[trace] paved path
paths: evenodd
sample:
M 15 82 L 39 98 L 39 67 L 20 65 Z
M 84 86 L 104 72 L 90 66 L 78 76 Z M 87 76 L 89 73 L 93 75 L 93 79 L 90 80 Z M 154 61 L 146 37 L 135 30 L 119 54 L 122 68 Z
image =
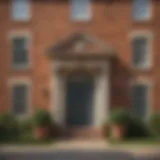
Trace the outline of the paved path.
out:
M 104 141 L 98 141 L 100 140 L 96 141 L 64 141 L 57 143 L 49 145 L 39 146 L 0 146 L 0 160 L 52 160 L 86 160 L 135 160 L 133 159 L 142 160 L 160 160 L 160 148 L 156 147 L 156 148 L 151 147 L 150 149 L 149 147 L 137 146 L 132 147 L 126 146 L 111 146 Z
M 75 150 L 71 150 L 67 151 L 52 151 L 40 153 L 39 152 L 31 153 L 14 153 L 8 152 L 4 153 L 0 153 L 0 160 L 160 160 L 160 156 L 156 155 L 158 156 L 151 155 L 153 156 L 134 156 L 133 154 L 122 152 L 101 151 L 87 151 Z

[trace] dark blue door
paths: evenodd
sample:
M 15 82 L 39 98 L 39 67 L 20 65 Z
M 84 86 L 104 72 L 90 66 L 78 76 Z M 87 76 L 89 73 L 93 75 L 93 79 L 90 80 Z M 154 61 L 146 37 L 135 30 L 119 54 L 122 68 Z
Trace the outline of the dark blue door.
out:
M 82 79 L 74 80 L 69 80 L 67 83 L 67 94 L 66 99 L 67 97 L 66 116 L 66 120 L 67 126 L 87 126 L 92 124 L 93 117 L 93 83 L 92 79 L 86 79 L 83 77 Z

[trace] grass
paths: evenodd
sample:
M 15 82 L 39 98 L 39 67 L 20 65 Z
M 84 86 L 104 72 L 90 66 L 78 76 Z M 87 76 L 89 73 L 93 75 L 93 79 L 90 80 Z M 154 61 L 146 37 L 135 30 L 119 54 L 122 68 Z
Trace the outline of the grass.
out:
M 49 138 L 43 140 L 39 140 L 35 139 L 32 135 L 25 135 L 23 136 L 18 137 L 20 138 L 14 139 L 2 140 L 0 141 L 0 145 L 48 145 L 53 143 L 53 140 Z
M 118 140 L 109 139 L 109 143 L 113 145 L 156 145 L 160 146 L 160 138 L 142 138 L 140 139 L 132 139 Z
M 49 140 L 37 141 L 39 140 L 31 139 L 33 140 L 28 140 L 26 141 L 22 140 L 14 141 L 16 140 L 10 141 L 2 141 L 1 140 L 0 145 L 49 145 L 53 143 L 53 141 Z

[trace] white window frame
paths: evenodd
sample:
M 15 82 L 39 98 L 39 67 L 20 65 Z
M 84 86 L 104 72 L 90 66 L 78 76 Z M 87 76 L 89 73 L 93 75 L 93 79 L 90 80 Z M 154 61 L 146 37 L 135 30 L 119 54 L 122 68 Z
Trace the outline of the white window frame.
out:
M 72 0 L 69 1 L 71 5 L 71 10 L 70 8 L 71 12 L 71 20 L 77 22 L 75 21 L 80 22 L 86 22 L 91 20 L 92 18 L 92 2 L 91 4 L 92 0 L 89 0 L 88 10 L 88 14 L 90 14 L 86 17 L 80 18 L 75 18 L 77 17 L 73 16 L 73 7 Z
M 15 18 L 15 16 L 13 14 L 13 5 L 14 1 L 13 3 L 14 0 L 11 0 L 11 6 L 10 4 L 11 8 L 10 11 L 11 19 L 12 21 L 19 22 L 27 22 L 31 20 L 31 0 L 28 0 L 27 4 L 28 2 L 28 18 Z
M 30 117 L 32 114 L 32 84 L 30 79 L 28 78 L 20 77 L 18 78 L 11 78 L 8 82 L 9 86 L 10 100 L 10 112 L 15 114 L 13 115 L 20 119 L 24 119 Z M 18 85 L 23 85 L 27 87 L 27 110 L 25 114 L 19 115 L 14 113 L 13 110 L 13 88 L 16 86 L 20 86 Z
M 144 77 L 140 78 L 142 77 L 138 78 L 134 81 L 132 81 L 131 86 L 131 96 L 133 99 L 133 91 L 134 87 L 139 85 L 146 86 L 148 88 L 148 92 L 147 105 L 146 116 L 142 119 L 145 121 L 149 120 L 150 117 L 153 111 L 152 112 L 153 108 L 151 107 L 153 107 L 152 103 L 153 104 L 152 98 L 153 92 L 153 87 L 154 85 L 152 81 L 147 79 L 148 78 Z
M 131 51 L 132 57 L 131 55 L 132 61 L 132 65 L 135 69 L 146 70 L 151 69 L 151 68 L 153 64 L 153 57 L 152 59 L 153 55 L 152 57 L 153 51 L 153 36 L 152 32 L 148 31 L 144 31 L 144 30 L 142 31 L 134 31 L 130 34 L 131 40 Z M 132 44 L 133 40 L 137 39 L 135 38 L 146 38 L 148 42 L 147 49 L 148 47 L 147 52 L 146 54 L 147 58 L 146 62 L 142 62 L 144 63 L 140 65 L 135 65 L 133 61 L 133 53 Z
M 148 12 L 149 16 L 148 17 L 141 19 L 143 18 L 136 18 L 134 14 L 134 8 L 133 8 L 135 6 L 132 7 L 133 9 L 132 8 L 132 13 L 133 21 L 138 22 L 142 22 L 149 21 L 153 16 L 153 7 L 152 0 L 149 0 L 149 14 Z M 134 6 L 133 2 L 134 4 L 134 0 L 133 1 L 132 6 L 133 4 Z
M 13 69 L 16 70 L 25 70 L 31 68 L 32 64 L 32 54 L 31 56 L 32 48 L 32 37 L 30 32 L 28 31 L 17 31 L 19 32 L 15 31 L 11 31 L 13 32 L 10 32 L 9 36 L 10 42 L 10 47 L 11 59 L 11 63 L 10 63 Z M 28 63 L 26 64 L 14 64 L 13 61 L 13 43 L 12 43 L 14 38 L 20 38 L 23 37 L 27 39 L 28 41 L 28 45 L 27 43 L 28 47 L 28 56 L 27 54 L 28 58 Z

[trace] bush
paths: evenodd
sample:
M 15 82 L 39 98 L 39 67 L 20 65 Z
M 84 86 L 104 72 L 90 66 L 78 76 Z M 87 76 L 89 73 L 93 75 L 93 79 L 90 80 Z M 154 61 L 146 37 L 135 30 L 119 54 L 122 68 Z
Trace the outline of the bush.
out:
M 24 119 L 26 120 L 22 120 L 19 124 L 20 134 L 23 135 L 27 135 L 32 133 L 33 127 L 33 121 L 32 123 L 31 119 Z
M 9 140 L 9 141 L 13 140 L 13 141 L 18 139 L 19 135 L 19 127 L 17 119 L 13 116 L 14 115 L 3 113 L 5 114 L 1 114 L 0 117 L 0 140 L 3 141 Z
M 113 124 L 122 124 L 127 125 L 129 120 L 129 116 L 128 112 L 122 109 L 117 109 L 113 111 L 112 111 L 110 119 L 110 122 Z
M 48 111 L 44 110 L 46 109 L 40 108 L 42 109 L 38 109 L 35 114 L 34 117 L 34 123 L 37 127 L 41 127 L 50 126 L 51 124 L 51 117 Z
M 129 120 L 128 127 L 126 135 L 126 138 L 141 138 L 150 137 L 151 135 L 150 131 L 147 125 L 145 124 L 147 123 L 142 122 L 144 121 L 135 116 L 131 116 Z
M 149 120 L 149 124 L 151 131 L 155 134 L 153 135 L 160 136 L 160 113 L 153 113 L 150 118 Z
M 140 138 L 151 137 L 151 133 L 149 128 L 147 124 L 144 121 L 137 117 L 132 115 L 132 114 L 129 113 L 131 112 L 121 109 L 116 109 L 118 110 L 114 110 L 111 114 L 110 121 L 112 124 L 122 124 L 126 125 L 126 138 Z

